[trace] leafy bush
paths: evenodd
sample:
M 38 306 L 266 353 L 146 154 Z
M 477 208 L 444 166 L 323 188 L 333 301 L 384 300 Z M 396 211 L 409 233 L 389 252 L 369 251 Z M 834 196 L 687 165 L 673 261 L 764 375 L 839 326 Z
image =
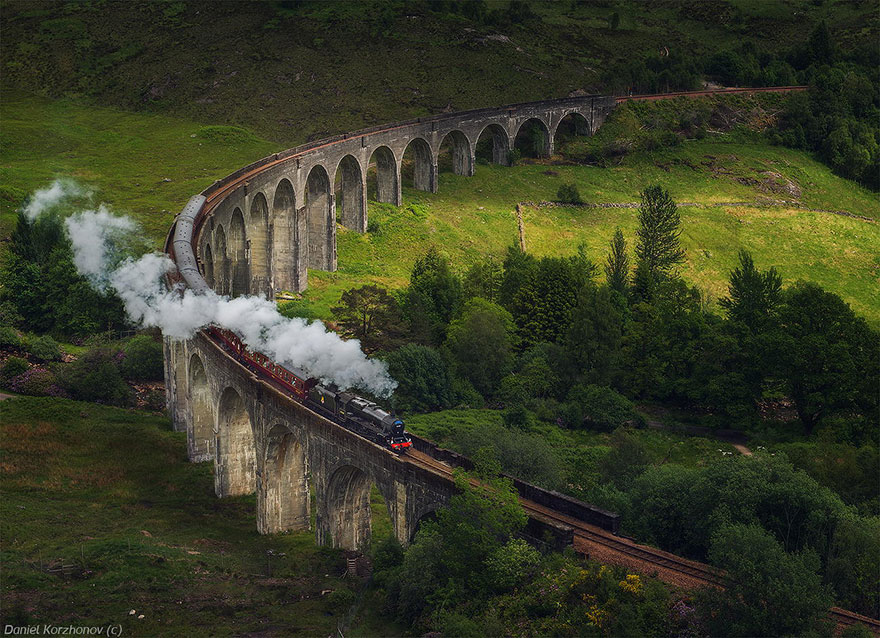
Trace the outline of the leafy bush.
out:
M 59 361 L 62 357 L 62 351 L 58 343 L 48 335 L 43 336 L 32 337 L 27 340 L 26 348 L 29 353 L 41 361 Z
M 508 152 L 507 157 L 507 164 L 510 166 L 515 166 L 521 161 L 522 157 L 522 153 L 520 149 L 514 148 Z
M 13 328 L 9 326 L 0 326 L 0 348 L 7 349 L 19 349 L 22 345 L 22 340 L 17 331 Z
M 100 348 L 89 351 L 73 362 L 60 369 L 60 385 L 75 398 L 80 400 L 119 405 L 125 405 L 131 402 L 131 390 L 124 380 L 117 366 L 114 355 L 110 350 Z
M 594 385 L 576 385 L 569 393 L 568 402 L 564 410 L 564 419 L 569 426 L 575 428 L 588 427 L 602 431 L 610 431 L 618 427 L 635 422 L 640 424 L 640 418 L 635 411 L 633 404 L 625 397 L 610 388 Z
M 121 370 L 125 378 L 131 380 L 162 380 L 164 373 L 164 361 L 162 344 L 151 337 L 144 335 L 139 335 L 130 340 L 123 349 L 124 355 L 121 364 Z
M 30 367 L 27 361 L 18 357 L 10 357 L 4 364 L 0 372 L 0 382 L 5 386 L 9 385 L 12 379 L 25 372 Z
M 428 411 L 450 407 L 454 399 L 452 387 L 452 380 L 447 363 L 436 350 L 426 346 L 408 344 L 388 355 L 389 372 L 400 384 L 394 394 L 394 404 L 396 409 L 405 410 Z
M 367 226 L 367 232 L 372 235 L 377 235 L 381 233 L 381 225 L 379 221 L 375 219 L 369 219 Z
M 56 376 L 50 371 L 44 368 L 33 367 L 13 378 L 10 383 L 10 389 L 15 392 L 33 396 L 63 396 L 63 393 L 57 384 Z
M 557 191 L 557 201 L 562 203 L 579 204 L 583 203 L 582 199 L 576 184 L 571 183 L 569 184 L 562 184 Z

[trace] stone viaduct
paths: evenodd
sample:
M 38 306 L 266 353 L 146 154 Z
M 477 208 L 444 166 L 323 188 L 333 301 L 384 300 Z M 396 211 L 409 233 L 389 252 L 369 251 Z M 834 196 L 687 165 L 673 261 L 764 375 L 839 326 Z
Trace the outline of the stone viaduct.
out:
M 411 167 L 413 188 L 436 193 L 440 152 L 448 148 L 454 173 L 473 176 L 478 144 L 499 164 L 506 164 L 510 150 L 529 145 L 538 154 L 551 154 L 561 123 L 570 121 L 578 133 L 593 134 L 616 104 L 612 97 L 587 96 L 448 114 L 377 127 L 315 142 L 273 155 L 240 170 L 203 191 L 206 201 L 192 224 L 191 240 L 200 275 L 218 293 L 231 296 L 304 290 L 307 283 L 307 269 L 335 270 L 337 222 L 360 233 L 367 229 L 368 176 L 375 181 L 373 194 L 378 201 L 401 205 L 401 180 Z M 354 550 L 370 542 L 370 487 L 375 484 L 385 500 L 397 539 L 408 543 L 420 520 L 444 504 L 455 490 L 449 480 L 414 465 L 310 411 L 238 363 L 206 334 L 200 333 L 186 341 L 165 340 L 167 404 L 175 429 L 186 431 L 189 459 L 214 462 L 215 490 L 219 497 L 257 493 L 257 529 L 264 534 L 311 527 L 310 492 L 314 495 L 317 542 Z M 173 255 L 173 228 L 165 250 Z

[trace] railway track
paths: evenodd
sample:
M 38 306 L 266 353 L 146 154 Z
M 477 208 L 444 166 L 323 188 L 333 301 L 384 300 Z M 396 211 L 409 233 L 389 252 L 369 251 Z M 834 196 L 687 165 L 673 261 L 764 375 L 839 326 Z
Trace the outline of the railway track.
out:
M 704 586 L 725 587 L 726 581 L 723 573 L 709 565 L 687 559 L 613 534 L 603 529 L 565 515 L 526 499 L 519 499 L 527 514 L 571 526 L 574 532 L 574 549 L 580 553 L 601 562 L 618 564 L 655 576 L 669 584 L 687 589 Z M 866 626 L 876 635 L 880 636 L 880 621 L 839 607 L 832 607 L 829 611 L 829 617 L 836 625 L 838 630 L 860 623 Z M 451 478 L 452 467 L 424 453 L 411 449 L 405 456 L 408 462 Z

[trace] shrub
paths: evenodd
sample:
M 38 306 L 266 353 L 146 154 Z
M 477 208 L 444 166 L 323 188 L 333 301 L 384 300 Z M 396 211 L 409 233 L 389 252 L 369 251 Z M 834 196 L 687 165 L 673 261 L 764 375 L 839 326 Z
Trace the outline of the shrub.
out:
M 109 350 L 100 348 L 89 351 L 72 363 L 63 367 L 60 380 L 61 386 L 77 399 L 81 400 L 118 405 L 124 405 L 129 403 L 132 395 L 131 390 L 124 380 L 116 364 L 114 354 Z
M 581 384 L 573 387 L 568 396 L 568 403 L 565 409 L 564 419 L 571 428 L 589 427 L 603 431 L 610 431 L 618 427 L 635 421 L 640 424 L 640 419 L 634 409 L 632 402 L 622 395 L 607 387 Z
M 508 166 L 515 166 L 521 161 L 522 157 L 522 153 L 520 149 L 514 148 L 508 152 L 507 156 L 507 160 Z
M 557 201 L 563 203 L 578 204 L 582 204 L 583 202 L 576 184 L 571 183 L 569 184 L 562 184 L 557 191 Z
M 26 348 L 28 352 L 36 358 L 42 361 L 59 361 L 62 357 L 62 351 L 58 343 L 48 335 L 44 336 L 32 337 L 27 340 Z
M 381 230 L 381 225 L 379 221 L 375 219 L 369 219 L 367 226 L 367 233 L 374 235 L 380 234 Z
M 23 373 L 28 370 L 29 366 L 27 361 L 18 357 L 10 357 L 5 363 L 0 371 L 0 383 L 5 386 L 8 386 L 13 378 Z
M 22 345 L 22 340 L 18 333 L 14 328 L 7 326 L 0 326 L 0 348 L 7 349 L 19 349 Z
M 15 392 L 33 396 L 62 396 L 64 394 L 57 384 L 56 376 L 50 371 L 44 368 L 33 367 L 13 378 L 10 383 L 10 389 Z
M 164 373 L 163 345 L 147 335 L 140 335 L 131 339 L 123 348 L 124 357 L 121 363 L 121 370 L 126 379 L 133 380 L 162 380 Z

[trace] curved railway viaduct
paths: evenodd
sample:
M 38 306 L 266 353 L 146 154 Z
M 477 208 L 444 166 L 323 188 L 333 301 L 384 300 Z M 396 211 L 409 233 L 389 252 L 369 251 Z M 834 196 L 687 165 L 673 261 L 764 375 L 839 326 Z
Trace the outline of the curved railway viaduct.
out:
M 306 289 L 308 269 L 336 270 L 336 223 L 360 232 L 367 230 L 368 175 L 372 176 L 378 201 L 400 205 L 404 162 L 411 164 L 413 188 L 436 192 L 440 152 L 448 147 L 454 173 L 473 176 L 477 144 L 490 148 L 493 163 L 507 164 L 508 154 L 527 133 L 538 154 L 550 155 L 561 123 L 568 120 L 580 134 L 594 134 L 618 101 L 610 96 L 586 96 L 439 115 L 340 135 L 275 154 L 240 170 L 203 191 L 205 203 L 193 220 L 189 238 L 196 264 L 177 263 L 180 271 L 196 268 L 206 284 L 222 295 L 263 294 Z M 317 542 L 352 550 L 366 545 L 370 532 L 369 486 L 375 484 L 385 500 L 397 539 L 408 543 L 420 520 L 446 502 L 454 490 L 449 474 L 387 451 L 310 411 L 238 363 L 203 332 L 188 341 L 165 341 L 167 402 L 175 428 L 187 432 L 189 458 L 194 461 L 214 461 L 217 496 L 257 493 L 257 527 L 262 534 L 310 527 L 310 486 L 315 496 Z M 165 250 L 175 258 L 175 231 L 173 227 Z

